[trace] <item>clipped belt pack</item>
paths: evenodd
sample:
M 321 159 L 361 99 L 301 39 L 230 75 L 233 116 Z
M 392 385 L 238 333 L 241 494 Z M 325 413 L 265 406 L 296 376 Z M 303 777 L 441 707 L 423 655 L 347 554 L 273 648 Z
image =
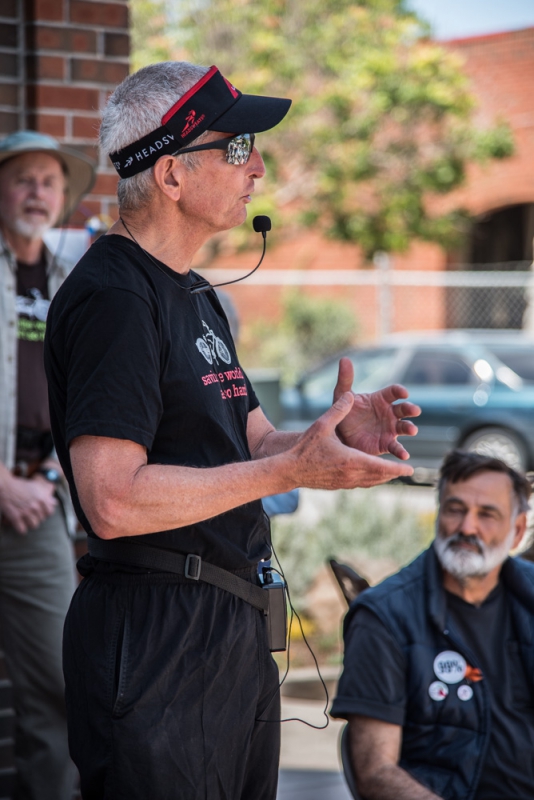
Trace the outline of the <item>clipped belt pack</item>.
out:
M 280 635 L 276 635 L 273 642 L 273 631 L 279 631 L 282 620 L 280 598 L 273 604 L 275 598 L 271 584 L 265 584 L 263 588 L 247 581 L 228 571 L 202 560 L 200 556 L 193 554 L 186 555 L 145 545 L 117 540 L 105 540 L 88 537 L 88 549 L 91 556 L 102 560 L 177 574 L 193 581 L 202 581 L 233 594 L 264 613 L 268 618 L 269 644 L 271 651 L 285 649 L 285 639 L 282 647 Z M 285 631 L 286 623 L 285 600 L 283 606 L 283 625 Z M 275 615 L 278 623 L 273 625 Z

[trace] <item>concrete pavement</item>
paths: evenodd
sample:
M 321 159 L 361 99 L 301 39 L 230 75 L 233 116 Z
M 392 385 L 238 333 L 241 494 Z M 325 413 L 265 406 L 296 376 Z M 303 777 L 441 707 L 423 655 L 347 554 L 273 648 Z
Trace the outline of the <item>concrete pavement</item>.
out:
M 351 797 L 343 779 L 338 753 L 338 741 L 344 722 L 330 719 L 328 727 L 323 730 L 316 730 L 296 721 L 282 722 L 281 766 L 278 795 L 277 800 L 350 800 Z M 325 705 L 324 701 L 308 700 L 299 700 L 282 696 L 282 719 L 299 718 L 320 726 L 326 722 L 323 712 Z

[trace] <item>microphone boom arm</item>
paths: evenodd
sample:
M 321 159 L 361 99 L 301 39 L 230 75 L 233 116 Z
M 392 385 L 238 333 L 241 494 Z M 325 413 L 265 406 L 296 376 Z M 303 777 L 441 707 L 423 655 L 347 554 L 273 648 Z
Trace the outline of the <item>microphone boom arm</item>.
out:
M 262 233 L 263 241 L 263 248 L 261 257 L 258 263 L 254 269 L 242 277 L 233 280 L 212 285 L 205 279 L 190 288 L 190 294 L 198 294 L 206 292 L 213 288 L 217 288 L 221 286 L 230 285 L 241 281 L 252 275 L 260 266 L 264 258 L 266 250 L 266 234 L 271 228 L 271 222 L 268 216 L 258 216 L 253 219 L 254 231 Z

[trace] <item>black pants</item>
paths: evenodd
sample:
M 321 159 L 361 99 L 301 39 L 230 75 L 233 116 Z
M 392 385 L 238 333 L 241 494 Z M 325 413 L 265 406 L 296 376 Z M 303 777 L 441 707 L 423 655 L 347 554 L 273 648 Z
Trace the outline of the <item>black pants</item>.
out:
M 268 650 L 264 616 L 247 603 L 222 590 L 200 582 L 192 584 L 176 576 L 115 574 L 106 576 L 93 575 L 83 580 L 74 597 L 65 626 L 64 661 L 71 755 L 80 772 L 83 800 L 274 800 L 276 796 L 280 737 L 279 728 L 280 711 L 277 668 Z

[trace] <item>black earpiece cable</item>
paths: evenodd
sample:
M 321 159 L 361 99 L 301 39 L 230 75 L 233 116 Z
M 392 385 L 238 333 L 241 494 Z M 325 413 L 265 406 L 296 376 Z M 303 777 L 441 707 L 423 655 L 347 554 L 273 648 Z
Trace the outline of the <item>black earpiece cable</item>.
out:
M 266 250 L 266 233 L 271 230 L 271 221 L 269 217 L 264 215 L 260 215 L 253 218 L 253 227 L 256 232 L 261 232 L 263 239 L 263 248 L 261 257 L 258 263 L 254 269 L 242 277 L 229 281 L 213 285 L 205 279 L 201 280 L 189 287 L 183 287 L 178 284 L 181 288 L 193 295 L 200 294 L 215 288 L 232 284 L 239 282 L 247 278 L 255 272 L 260 266 L 264 258 Z M 158 269 L 163 272 L 165 272 L 149 252 L 144 249 L 130 231 L 123 218 L 119 216 L 120 221 L 131 238 Z

